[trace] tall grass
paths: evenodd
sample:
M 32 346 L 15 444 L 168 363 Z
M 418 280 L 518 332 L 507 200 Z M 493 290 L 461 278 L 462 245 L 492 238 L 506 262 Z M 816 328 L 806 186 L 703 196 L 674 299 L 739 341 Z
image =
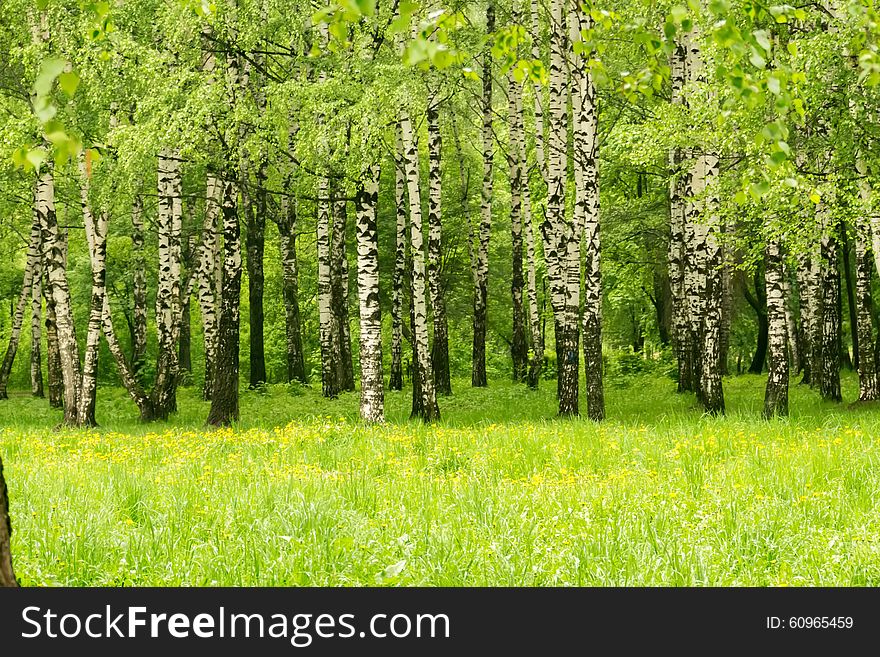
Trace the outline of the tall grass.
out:
M 728 415 L 723 418 L 702 417 L 690 397 L 675 395 L 670 380 L 635 377 L 628 387 L 608 389 L 608 422 L 554 419 L 553 382 L 536 392 L 501 381 L 476 390 L 459 380 L 454 397 L 441 399 L 443 422 L 430 428 L 408 420 L 409 394 L 388 393 L 388 425 L 368 428 L 357 421 L 357 394 L 323 401 L 318 387 L 270 387 L 268 393 L 244 392 L 241 424 L 233 429 L 210 431 L 202 425 L 208 408 L 191 389 L 181 390 L 179 414 L 168 424 L 138 425 L 133 407 L 117 389 L 99 390 L 99 430 L 85 431 L 53 430 L 60 417 L 42 401 L 19 396 L 0 404 L 0 444 L 11 494 L 16 568 L 23 584 L 67 585 L 880 585 L 880 445 L 880 410 L 823 404 L 811 390 L 792 386 L 792 418 L 767 422 L 759 419 L 764 378 L 744 376 L 726 380 Z M 845 394 L 855 397 L 855 380 L 845 380 Z

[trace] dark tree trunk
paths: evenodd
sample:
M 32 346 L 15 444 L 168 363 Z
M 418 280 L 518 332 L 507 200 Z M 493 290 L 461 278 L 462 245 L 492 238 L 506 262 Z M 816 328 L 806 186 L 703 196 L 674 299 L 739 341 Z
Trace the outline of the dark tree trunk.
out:
M 249 359 L 250 365 L 249 386 L 256 389 L 267 382 L 264 337 L 264 259 L 267 200 L 266 192 L 264 188 L 266 176 L 266 167 L 263 163 L 258 169 L 256 178 L 257 184 L 254 202 L 246 209 L 247 215 L 247 266 L 249 290 Z
M 757 327 L 757 344 L 751 363 L 748 369 L 749 373 L 758 374 L 762 373 L 766 359 L 768 343 L 768 323 L 766 299 L 766 290 L 764 277 L 763 266 L 759 265 L 754 272 L 753 281 L 755 287 L 756 295 L 752 295 L 747 284 L 743 285 L 744 293 L 749 304 L 753 309 L 756 315 Z
M 180 326 L 178 340 L 178 370 L 181 381 L 190 379 L 192 368 L 191 343 L 192 339 L 191 322 L 191 300 L 195 286 L 195 282 L 198 274 L 196 238 L 191 234 L 188 239 L 183 243 L 182 258 L 185 274 L 181 284 L 182 294 L 180 306 Z
M 842 402 L 840 375 L 841 353 L 841 320 L 842 308 L 840 286 L 840 273 L 837 240 L 831 235 L 822 238 L 822 272 L 821 289 L 823 311 L 821 315 L 821 364 L 820 393 L 823 400 Z
M 512 305 L 512 329 L 511 352 L 513 371 L 513 380 L 517 382 L 525 381 L 527 373 L 529 360 L 526 333 L 526 317 L 524 303 L 525 281 L 523 263 L 523 195 L 529 193 L 524 175 L 524 163 L 521 159 L 522 149 L 519 142 L 523 139 L 523 129 L 519 122 L 521 111 L 521 91 L 515 79 L 511 75 L 508 93 L 510 97 L 509 115 L 511 142 L 510 152 L 508 157 L 511 201 L 510 208 L 512 251 L 512 278 L 511 283 Z
M 18 583 L 14 573 L 11 552 L 11 540 L 12 528 L 9 511 L 8 491 L 4 477 L 2 457 L 0 459 L 0 587 L 17 587 Z
M 559 415 L 564 416 L 573 416 L 579 414 L 579 324 L 574 321 L 573 326 L 569 326 L 557 333 L 557 352 L 559 359 L 559 380 L 558 384 L 559 398 Z
M 331 248 L 332 302 L 335 324 L 338 330 L 336 335 L 337 363 L 337 378 L 340 390 L 351 391 L 355 390 L 353 359 L 351 344 L 349 306 L 349 268 L 347 254 L 347 201 L 335 198 L 331 204 L 333 221 Z M 334 187 L 334 197 L 340 192 Z
M 728 261 L 729 255 L 729 246 L 724 245 L 723 254 L 724 259 L 721 272 L 721 319 L 719 352 L 720 372 L 723 376 L 729 374 L 729 359 L 733 296 L 731 267 Z M 728 226 L 726 232 L 731 231 Z
M 850 333 L 852 345 L 852 358 L 850 359 L 848 350 L 844 347 L 845 360 L 850 368 L 859 369 L 859 357 L 860 353 L 859 346 L 858 324 L 855 294 L 855 288 L 850 255 L 851 244 L 845 226 L 841 221 L 840 232 L 841 239 L 840 246 L 842 253 L 842 263 L 845 275 L 847 302 L 850 326 Z
M 653 294 L 648 296 L 655 310 L 658 331 L 658 335 L 661 345 L 665 347 L 670 345 L 672 333 L 672 291 L 668 272 L 660 268 L 655 268 L 653 272 Z
M 298 263 L 296 249 L 296 201 L 285 196 L 282 203 L 282 215 L 278 221 L 283 279 L 283 291 L 285 310 L 285 317 L 288 382 L 295 381 L 308 382 L 306 371 L 302 340 L 298 282 Z
M 133 320 L 131 325 L 132 341 L 132 352 L 131 361 L 134 372 L 138 374 L 143 368 L 147 353 L 147 295 L 146 272 L 145 241 L 143 211 L 143 198 L 136 193 L 132 208 L 132 234 L 133 282 Z
M 407 247 L 408 215 L 403 147 L 402 142 L 398 133 L 395 163 L 395 202 L 396 210 L 395 257 L 392 284 L 392 319 L 391 368 L 389 380 L 389 389 L 398 391 L 403 389 L 403 336 L 405 323 L 403 316 L 403 311 L 405 294 L 404 289 L 407 267 L 409 263 L 406 253 Z
M 239 345 L 241 266 L 240 228 L 236 200 L 235 184 L 227 179 L 223 183 L 222 219 L 223 231 L 223 277 L 220 316 L 218 330 L 218 344 L 210 411 L 207 420 L 208 424 L 218 426 L 230 424 L 239 419 Z
M 34 397 L 41 398 L 45 397 L 42 370 L 42 351 L 41 347 L 42 335 L 42 262 L 38 259 L 32 280 L 31 301 L 32 314 L 31 319 L 31 357 L 30 361 L 31 377 L 31 392 Z
M 191 344 L 191 324 L 190 299 L 187 295 L 183 300 L 181 311 L 181 318 L 178 350 L 179 372 L 192 373 Z
M 410 283 L 409 306 L 409 324 L 410 328 L 409 332 L 412 351 L 411 358 L 411 369 L 412 393 L 411 418 L 416 418 L 421 417 L 425 414 L 423 408 L 423 397 L 421 392 L 419 362 L 417 347 L 415 340 L 415 318 L 414 305 L 412 301 L 412 286 Z M 407 257 L 408 265 L 408 271 L 411 271 L 411 260 Z
M 38 214 L 35 210 L 27 253 L 26 265 L 21 290 L 16 303 L 11 307 L 11 332 L 7 348 L 0 369 L 0 399 L 6 399 L 8 382 L 17 352 L 24 321 L 25 310 L 35 291 L 39 289 L 39 278 L 42 270 L 40 263 L 42 258 L 40 221 Z

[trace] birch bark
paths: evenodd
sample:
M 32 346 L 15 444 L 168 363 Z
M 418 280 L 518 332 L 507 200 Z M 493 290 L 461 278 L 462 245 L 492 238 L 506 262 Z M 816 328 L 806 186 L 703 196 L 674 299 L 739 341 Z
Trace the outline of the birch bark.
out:
M 379 275 L 377 209 L 380 170 L 376 164 L 369 168 L 366 181 L 359 186 L 357 197 L 357 273 L 360 325 L 361 396 L 360 407 L 361 417 L 368 422 L 384 422 L 384 382 L 381 335 L 382 329 L 379 289 Z
M 765 277 L 768 323 L 768 352 L 769 372 L 766 387 L 763 414 L 765 418 L 788 415 L 788 395 L 789 373 L 788 350 L 788 331 L 786 321 L 783 254 L 778 238 L 771 238 L 765 249 Z
M 447 395 L 452 394 L 449 358 L 448 329 L 444 292 L 441 278 L 442 266 L 442 181 L 441 158 L 442 143 L 439 119 L 439 108 L 434 104 L 427 109 L 429 165 L 428 247 L 427 274 L 432 313 L 433 327 L 432 360 L 437 394 Z

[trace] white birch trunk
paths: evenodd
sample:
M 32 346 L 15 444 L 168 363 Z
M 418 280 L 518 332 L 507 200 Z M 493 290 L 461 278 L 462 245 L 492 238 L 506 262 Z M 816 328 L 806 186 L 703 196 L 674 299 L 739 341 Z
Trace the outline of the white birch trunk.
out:
M 669 152 L 670 187 L 669 192 L 670 214 L 670 234 L 668 255 L 670 284 L 672 292 L 672 340 L 678 364 L 678 392 L 694 391 L 693 370 L 690 360 L 692 353 L 689 336 L 688 309 L 685 282 L 687 267 L 686 259 L 685 228 L 686 209 L 685 194 L 688 187 L 687 178 L 689 174 L 683 167 L 683 152 L 676 147 Z M 687 49 L 682 40 L 677 40 L 670 58 L 671 78 L 671 102 L 675 105 L 680 105 L 684 102 L 682 93 L 686 78 Z
M 783 282 L 784 276 L 783 256 L 779 240 L 771 237 L 765 249 L 765 272 L 768 326 L 768 354 L 769 372 L 767 380 L 763 413 L 764 418 L 788 415 L 788 394 L 789 374 L 788 351 L 788 332 L 786 320 L 786 300 Z
M 158 240 L 159 271 L 156 300 L 156 319 L 158 343 L 157 373 L 152 395 L 157 419 L 164 419 L 176 409 L 176 389 L 178 373 L 178 361 L 177 342 L 179 327 L 181 289 L 180 235 L 182 215 L 180 164 L 179 152 L 165 149 L 158 157 Z
M 598 149 L 598 110 L 596 102 L 596 91 L 591 74 L 581 56 L 572 50 L 572 95 L 574 142 L 575 196 L 574 221 L 584 235 L 585 255 L 583 326 L 583 344 L 588 418 L 600 422 L 605 416 L 601 328 L 601 306 L 602 296 L 600 262 Z M 570 18 L 573 43 L 581 41 L 581 33 L 592 28 L 592 20 L 581 8 L 579 2 L 574 2 L 570 12 Z M 581 278 L 578 268 L 578 284 Z
M 549 180 L 548 173 L 548 164 L 545 143 L 545 135 L 543 101 L 543 85 L 537 82 L 533 85 L 534 101 L 535 135 L 536 161 L 543 181 L 546 186 Z M 534 60 L 542 61 L 539 13 L 539 0 L 531 0 L 530 9 L 532 48 L 531 55 Z
M 856 164 L 857 170 L 861 177 L 859 181 L 859 192 L 862 214 L 856 221 L 855 251 L 856 259 L 856 304 L 858 347 L 859 402 L 866 402 L 880 400 L 880 385 L 874 355 L 873 304 L 871 285 L 874 264 L 868 252 L 871 235 L 870 219 L 873 214 L 873 190 L 867 178 L 867 168 L 865 163 L 860 157 Z
M 202 232 L 202 238 L 198 261 L 197 286 L 197 295 L 203 326 L 205 365 L 205 379 L 203 389 L 203 398 L 210 401 L 213 382 L 216 357 L 218 320 L 215 281 L 215 273 L 217 268 L 216 255 L 218 247 L 218 226 L 222 189 L 222 182 L 213 174 L 209 173 L 206 178 L 206 199 Z
M 49 290 L 53 300 L 63 387 L 64 424 L 70 426 L 76 425 L 80 382 L 80 363 L 72 311 L 70 293 L 65 264 L 66 236 L 59 228 L 56 218 L 54 196 L 54 180 L 51 164 L 45 164 L 45 169 L 39 176 L 37 184 L 36 199 L 37 210 L 40 218 L 41 234 L 44 262 L 46 267 Z
M 425 256 L 423 235 L 418 152 L 414 141 L 412 125 L 408 113 L 404 112 L 400 122 L 401 137 L 404 149 L 404 160 L 409 202 L 410 228 L 410 239 L 412 258 L 413 337 L 418 363 L 414 369 L 419 377 L 418 386 L 420 397 L 416 406 L 417 414 L 424 422 L 431 422 L 439 419 L 439 409 L 437 404 L 430 350 L 427 320 L 426 275 Z
M 428 256 L 427 273 L 433 323 L 432 360 L 437 394 L 448 395 L 452 393 L 449 361 L 448 328 L 444 293 L 441 279 L 442 255 L 442 183 L 441 154 L 442 144 L 439 119 L 439 110 L 435 105 L 427 109 L 429 165 L 428 243 Z
M 77 413 L 77 425 L 83 427 L 96 426 L 96 397 L 98 360 L 106 287 L 106 253 L 107 215 L 100 211 L 96 215 L 91 211 L 89 197 L 91 171 L 82 153 L 79 158 L 81 204 L 85 231 L 87 239 L 92 277 L 92 283 L 86 345 Z
M 477 232 L 475 282 L 473 312 L 472 387 L 483 387 L 487 386 L 486 361 L 486 340 L 488 317 L 488 281 L 489 275 L 488 252 L 491 233 L 492 213 L 494 138 L 492 127 L 492 59 L 491 48 L 487 45 L 483 53 L 482 122 L 483 185 L 482 185 L 479 228 Z M 493 34 L 495 27 L 494 4 L 490 1 L 486 9 L 487 23 L 487 34 Z
M 360 325 L 361 402 L 360 407 L 361 417 L 368 422 L 384 422 L 384 377 L 382 363 L 381 331 L 382 327 L 379 291 L 379 274 L 377 212 L 380 167 L 374 165 L 368 170 L 366 183 L 358 188 L 357 211 L 357 273 Z
M 558 374 L 557 389 L 560 415 L 578 415 L 578 334 L 577 313 L 570 312 L 578 299 L 580 282 L 570 280 L 570 265 L 573 259 L 579 269 L 579 254 L 574 253 L 574 247 L 579 247 L 579 237 L 574 227 L 567 224 L 565 216 L 565 180 L 567 168 L 567 105 L 565 0 L 552 0 L 551 5 L 551 40 L 549 112 L 548 165 L 548 185 L 547 208 L 542 225 L 544 253 L 551 289 L 551 304 L 554 314 Z

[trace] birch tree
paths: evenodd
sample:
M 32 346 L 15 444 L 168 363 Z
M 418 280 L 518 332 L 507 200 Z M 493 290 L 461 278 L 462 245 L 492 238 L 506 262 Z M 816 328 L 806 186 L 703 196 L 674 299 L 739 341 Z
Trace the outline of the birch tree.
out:
M 44 170 L 39 174 L 36 191 L 36 206 L 40 222 L 43 259 L 47 273 L 49 292 L 52 297 L 58 346 L 63 394 L 64 424 L 71 426 L 76 425 L 81 371 L 72 310 L 69 285 L 67 279 L 65 262 L 66 236 L 59 228 L 55 212 L 54 177 L 51 164 L 46 163 Z
M 395 241 L 395 255 L 392 285 L 392 321 L 391 368 L 389 386 L 390 390 L 403 390 L 403 306 L 406 263 L 407 223 L 408 212 L 406 194 L 406 176 L 404 168 L 404 157 L 403 146 L 398 125 L 396 142 L 395 165 L 395 202 L 396 218 Z
M 208 424 L 218 426 L 227 425 L 239 420 L 239 339 L 242 260 L 236 184 L 228 175 L 222 182 L 221 211 L 223 234 L 223 276 L 214 380 L 212 388 L 211 405 L 207 420 Z
M 144 210 L 142 195 L 136 191 L 132 207 L 131 216 L 132 228 L 133 294 L 132 347 L 131 361 L 136 372 L 140 371 L 143 367 L 147 352 L 147 291 L 146 270 L 145 235 L 143 214 Z
M 347 203 L 344 190 L 335 184 L 331 185 L 333 199 L 331 205 L 333 222 L 330 247 L 331 269 L 332 310 L 335 316 L 334 325 L 336 329 L 334 347 L 337 369 L 337 379 L 340 390 L 353 391 L 355 387 L 351 340 L 349 306 L 348 302 L 350 282 L 347 249 L 348 220 Z
M 567 168 L 567 128 L 566 31 L 564 0 L 552 0 L 550 10 L 551 45 L 550 68 L 548 161 L 548 189 L 546 213 L 541 227 L 545 258 L 551 289 L 551 304 L 553 309 L 557 351 L 557 392 L 560 416 L 578 415 L 579 367 L 578 346 L 579 336 L 578 315 L 580 291 L 580 236 L 575 227 L 565 220 L 565 176 Z
M 856 265 L 856 297 L 858 348 L 859 401 L 875 401 L 880 399 L 880 387 L 874 353 L 873 304 L 871 289 L 871 277 L 875 266 L 868 251 L 868 229 L 866 219 L 861 218 L 857 220 L 855 245 Z
M 448 395 L 452 393 L 449 357 L 448 326 L 443 285 L 441 280 L 442 264 L 442 181 L 441 158 L 442 142 L 439 119 L 439 109 L 435 103 L 427 108 L 427 117 L 429 168 L 428 241 L 428 250 L 427 273 L 433 323 L 432 359 L 437 394 Z
M 526 380 L 528 365 L 528 348 L 526 338 L 524 295 L 525 282 L 523 268 L 523 216 L 524 178 L 522 154 L 524 150 L 522 142 L 524 138 L 523 129 L 519 122 L 522 115 L 522 91 L 512 74 L 508 76 L 508 94 L 509 102 L 508 113 L 510 144 L 508 158 L 511 202 L 510 213 L 511 224 L 512 268 L 511 288 L 512 300 L 512 328 L 511 355 L 513 367 L 513 380 L 518 382 Z
M 414 139 L 412 125 L 408 112 L 404 111 L 400 121 L 400 127 L 409 202 L 410 240 L 412 259 L 412 291 L 413 341 L 417 362 L 414 366 L 414 375 L 418 377 L 418 385 L 414 387 L 414 414 L 426 422 L 432 422 L 439 419 L 439 409 L 436 398 L 427 323 L 426 274 L 419 175 L 418 151 Z
M 60 349 L 58 340 L 57 323 L 54 301 L 48 285 L 48 276 L 44 273 L 43 293 L 46 305 L 47 378 L 48 397 L 50 408 L 61 408 L 63 404 L 63 384 L 61 372 L 61 364 Z
M 85 354 L 77 412 L 76 425 L 83 427 L 97 426 L 96 413 L 97 373 L 99 348 L 103 325 L 103 314 L 106 295 L 106 243 L 108 223 L 106 213 L 100 210 L 96 213 L 92 212 L 89 199 L 90 181 L 92 173 L 89 152 L 79 158 L 81 201 L 84 226 L 88 244 L 92 281 Z
M 583 331 L 584 364 L 586 379 L 587 413 L 591 420 L 602 420 L 605 416 L 602 349 L 601 314 L 602 291 L 601 286 L 599 220 L 598 125 L 598 113 L 595 88 L 592 77 L 577 47 L 572 52 L 572 95 L 575 189 L 574 221 L 578 231 L 583 231 L 585 248 Z M 582 10 L 579 2 L 575 2 L 570 12 L 572 44 L 581 44 L 580 35 L 592 29 L 592 19 Z M 581 273 L 578 267 L 578 283 Z
M 256 155 L 256 166 L 252 168 L 247 146 L 243 150 L 241 169 L 242 209 L 246 219 L 246 242 L 248 286 L 249 332 L 249 387 L 256 388 L 265 384 L 267 380 L 264 332 L 265 317 L 264 304 L 264 288 L 265 284 L 264 263 L 267 198 L 265 187 L 267 176 L 266 154 L 261 150 Z M 265 44 L 260 43 L 254 57 L 253 73 L 242 75 L 242 96 L 248 91 L 254 96 L 257 116 L 262 119 L 266 111 L 266 99 L 263 76 L 260 71 L 265 65 Z M 246 191 L 250 188 L 249 172 L 254 169 L 256 185 L 252 192 Z M 248 71 L 247 59 L 242 69 Z M 265 16 L 265 3 L 262 3 L 262 12 Z
M 377 213 L 379 178 L 379 166 L 373 165 L 368 169 L 366 181 L 359 186 L 357 196 L 357 274 L 360 326 L 361 401 L 360 406 L 361 417 L 368 422 L 384 422 L 384 383 L 381 334 L 382 325 L 379 298 L 379 271 Z
M 152 392 L 155 416 L 159 419 L 166 419 L 176 408 L 176 392 L 179 365 L 177 347 L 181 299 L 181 247 L 180 243 L 182 212 L 180 158 L 179 151 L 165 150 L 158 157 L 158 236 L 159 272 L 156 299 L 156 319 L 158 343 L 157 373 Z
M 683 154 L 681 148 L 672 148 L 669 153 L 670 184 L 669 191 L 670 221 L 670 232 L 668 258 L 670 283 L 672 291 L 672 306 L 673 346 L 676 354 L 678 366 L 678 392 L 694 392 L 692 356 L 688 318 L 688 309 L 685 284 L 686 261 L 685 226 L 686 205 L 684 197 L 688 186 L 688 173 L 683 166 Z M 687 50 L 683 39 L 677 39 L 670 57 L 671 101 L 673 105 L 680 106 L 684 104 L 683 91 L 687 75 Z
M 218 220 L 220 213 L 222 183 L 214 173 L 210 172 L 206 178 L 206 198 L 203 219 L 201 244 L 199 251 L 196 289 L 203 329 L 205 376 L 202 393 L 204 400 L 211 399 L 216 360 L 217 338 L 217 300 L 215 292 L 215 274 L 217 267 L 215 259 L 218 246 Z
M 765 418 L 788 415 L 788 388 L 789 382 L 788 335 L 785 306 L 786 301 L 783 283 L 784 273 L 784 261 L 779 239 L 771 235 L 765 249 L 765 272 L 768 326 L 768 351 L 769 371 L 766 388 L 763 414 Z
M 492 105 L 493 72 L 491 47 L 487 44 L 483 53 L 482 96 L 481 100 L 482 124 L 483 182 L 482 186 L 479 227 L 477 237 L 474 277 L 475 281 L 473 313 L 472 384 L 475 388 L 487 386 L 486 363 L 486 342 L 488 315 L 489 244 L 491 235 L 492 213 L 494 143 Z M 495 11 L 493 1 L 489 1 L 486 12 L 486 34 L 493 35 L 495 28 Z
M 308 383 L 302 339 L 301 316 L 299 302 L 299 268 L 297 254 L 297 224 L 298 212 L 297 201 L 293 187 L 294 177 L 294 170 L 291 166 L 285 181 L 286 193 L 281 196 L 281 210 L 275 221 L 279 231 L 285 317 L 286 356 L 288 382 L 296 381 Z M 291 118 L 288 129 L 288 152 L 293 157 L 293 141 L 298 129 L 298 123 Z
M 817 206 L 817 213 L 820 217 L 820 227 L 822 231 L 821 243 L 820 290 L 821 303 L 820 324 L 820 340 L 816 343 L 820 356 L 819 361 L 820 365 L 819 388 L 822 399 L 842 402 L 840 379 L 841 336 L 840 315 L 841 309 L 839 265 L 838 260 L 838 247 L 827 201 L 821 201 Z

